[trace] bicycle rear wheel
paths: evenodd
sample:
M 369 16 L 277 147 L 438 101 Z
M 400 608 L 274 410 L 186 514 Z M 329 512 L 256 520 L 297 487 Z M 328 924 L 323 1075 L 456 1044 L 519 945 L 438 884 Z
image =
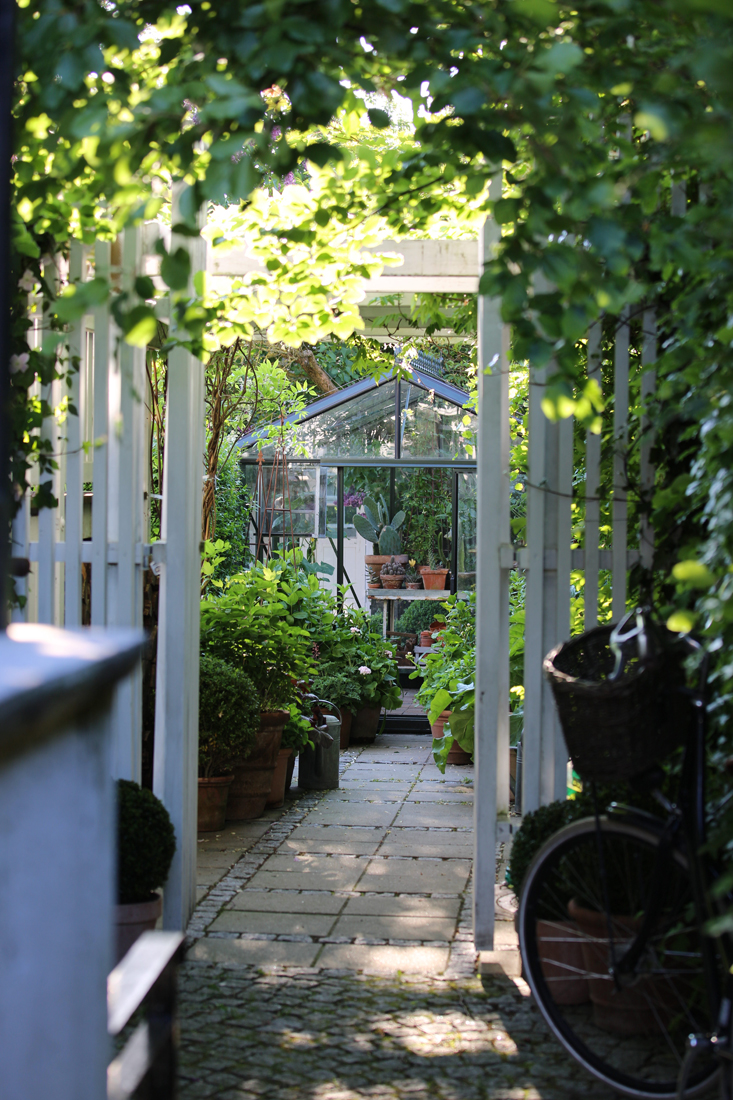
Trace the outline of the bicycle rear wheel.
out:
M 703 965 L 703 950 L 709 950 L 696 926 L 691 884 L 684 854 L 672 850 L 657 903 L 658 914 L 635 972 L 616 981 L 611 972 L 612 958 L 621 958 L 641 927 L 659 845 L 658 835 L 631 821 L 600 818 L 605 885 L 599 869 L 599 847 L 594 818 L 574 822 L 553 836 L 534 859 L 523 884 L 519 915 L 519 934 L 524 971 L 539 1008 L 553 1033 L 575 1059 L 599 1079 L 628 1097 L 674 1100 L 687 1037 L 691 1032 L 710 1033 L 714 1027 L 718 992 L 707 988 Z M 713 1085 L 719 1066 L 711 1054 L 698 1059 L 684 1096 L 698 1096 Z

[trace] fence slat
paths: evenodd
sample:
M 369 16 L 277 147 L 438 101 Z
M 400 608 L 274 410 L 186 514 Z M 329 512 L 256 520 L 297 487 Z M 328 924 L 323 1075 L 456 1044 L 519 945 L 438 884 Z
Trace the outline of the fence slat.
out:
M 54 545 L 57 535 L 58 507 L 40 509 L 38 516 L 37 615 L 38 623 L 53 624 L 55 619 L 56 587 L 57 568 L 55 560 Z M 57 422 L 52 415 L 44 419 L 41 430 L 41 438 L 50 442 L 52 451 L 55 456 L 59 454 L 59 435 Z M 58 269 L 53 259 L 44 264 L 44 277 L 54 292 L 58 292 Z M 52 474 L 39 475 L 39 485 L 47 486 L 58 500 L 58 471 Z M 58 402 L 59 392 L 57 383 L 50 383 L 42 388 L 42 398 L 52 406 Z M 42 313 L 40 340 L 42 344 L 46 321 L 47 310 Z
M 650 309 L 643 312 L 642 366 L 641 395 L 643 403 L 655 394 L 656 386 L 656 372 L 652 369 L 644 369 L 657 360 L 657 336 L 656 313 Z M 649 502 L 654 488 L 655 470 L 651 460 L 651 449 L 654 441 L 649 417 L 646 413 L 642 416 L 641 425 L 642 438 L 640 450 L 640 477 L 642 497 L 645 502 Z M 642 514 L 640 526 L 640 556 L 641 564 L 644 569 L 652 569 L 654 549 L 654 532 L 647 514 Z
M 585 551 L 585 575 L 584 594 L 585 604 L 584 629 L 589 630 L 598 625 L 600 504 L 599 500 L 601 451 L 601 434 L 586 432 L 586 485 L 584 545 Z M 602 323 L 598 321 L 589 327 L 587 350 L 587 375 L 590 380 L 594 380 L 600 389 L 602 385 L 601 367 L 602 347 Z
M 91 572 L 91 623 L 95 626 L 106 626 L 107 600 L 108 482 L 109 398 L 110 322 L 109 307 L 105 302 L 94 311 L 93 455 L 92 543 Z M 95 271 L 97 276 L 108 279 L 111 271 L 111 247 L 108 241 L 96 241 L 95 246 Z
M 69 365 L 72 370 L 69 397 L 79 415 L 69 415 L 66 420 L 67 434 L 66 449 L 65 521 L 64 609 L 66 626 L 81 626 L 81 547 L 83 535 L 83 471 L 82 430 L 81 381 L 85 369 L 84 360 L 85 349 L 84 328 L 84 319 L 80 318 L 71 329 L 68 344 L 70 361 Z M 81 282 L 84 274 L 84 248 L 79 242 L 72 242 L 70 252 L 69 281 L 73 283 Z M 73 359 L 78 361 L 78 369 L 73 369 Z
M 544 567 L 545 493 L 542 487 L 546 477 L 545 458 L 546 443 L 545 437 L 549 424 L 540 408 L 547 371 L 543 368 L 533 371 L 529 388 L 528 413 L 528 456 L 527 521 L 526 536 L 528 551 L 528 570 L 525 607 L 525 663 L 524 674 L 525 692 L 523 734 L 522 807 L 524 813 L 537 809 L 541 800 L 542 693 L 543 625 L 543 613 L 545 572 Z
M 108 520 L 108 537 L 118 545 L 117 561 L 108 574 L 112 582 L 108 591 L 107 623 L 119 626 L 142 626 L 142 601 L 141 568 L 137 563 L 136 547 L 141 541 L 143 442 L 144 349 L 134 348 L 120 339 L 117 345 L 116 368 L 113 375 L 114 431 L 110 441 Z M 142 760 L 142 699 L 141 674 L 139 666 L 118 688 L 115 701 L 114 776 L 140 781 Z M 123 232 L 121 258 L 121 286 L 127 290 L 142 269 L 141 232 L 139 228 L 128 228 Z
M 559 640 L 566 640 L 570 635 L 570 600 L 572 521 L 573 463 L 573 446 L 574 418 L 562 419 L 556 426 L 558 437 L 557 476 L 557 530 L 556 534 L 557 556 L 557 579 L 555 620 L 554 624 L 555 640 L 548 649 Z M 568 752 L 556 712 L 555 707 L 551 705 L 551 710 L 554 720 L 553 738 L 554 754 L 553 777 L 554 797 L 564 798 L 566 794 Z M 545 693 L 549 696 L 547 685 L 543 682 Z
M 625 306 L 616 332 L 614 362 L 614 436 L 612 536 L 613 567 L 612 572 L 612 614 L 615 621 L 621 620 L 626 611 L 627 573 L 626 553 L 627 545 L 627 476 L 626 463 L 628 428 L 629 390 L 629 310 Z

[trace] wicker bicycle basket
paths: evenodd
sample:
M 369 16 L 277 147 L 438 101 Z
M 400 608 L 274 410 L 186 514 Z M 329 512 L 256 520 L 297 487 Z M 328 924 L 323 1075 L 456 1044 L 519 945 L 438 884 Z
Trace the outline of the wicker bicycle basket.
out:
M 582 780 L 605 782 L 634 778 L 668 755 L 685 740 L 690 711 L 676 690 L 684 680 L 680 653 L 658 631 L 647 658 L 642 662 L 637 658 L 635 643 L 622 645 L 623 661 L 620 676 L 610 679 L 616 661 L 609 642 L 613 624 L 598 627 L 553 649 L 543 661 L 543 670 L 551 685 L 569 754 Z

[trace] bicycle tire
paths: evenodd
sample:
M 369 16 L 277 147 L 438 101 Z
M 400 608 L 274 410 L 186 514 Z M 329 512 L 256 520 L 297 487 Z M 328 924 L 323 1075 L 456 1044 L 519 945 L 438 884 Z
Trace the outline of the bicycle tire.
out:
M 552 1033 L 572 1056 L 594 1076 L 618 1092 L 635 1100 L 674 1100 L 688 1033 L 712 1032 L 720 990 L 708 990 L 703 968 L 703 952 L 708 950 L 695 923 L 688 863 L 681 850 L 673 847 L 654 928 L 638 966 L 619 989 L 608 969 L 611 955 L 608 909 L 617 959 L 634 937 L 642 919 L 661 834 L 633 820 L 600 818 L 605 879 L 599 874 L 599 852 L 595 818 L 585 818 L 570 824 L 550 838 L 531 863 L 522 886 L 518 923 L 523 970 L 536 1002 Z M 720 1068 L 712 1055 L 698 1062 L 684 1094 L 687 1099 L 700 1095 L 714 1084 Z

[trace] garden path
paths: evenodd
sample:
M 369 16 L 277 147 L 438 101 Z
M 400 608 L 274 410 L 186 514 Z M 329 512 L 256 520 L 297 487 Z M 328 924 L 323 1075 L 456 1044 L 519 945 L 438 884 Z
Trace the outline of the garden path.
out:
M 432 761 L 429 738 L 386 735 L 371 746 L 343 753 L 340 790 L 307 794 L 265 823 L 236 827 L 204 847 L 209 880 L 217 858 L 224 874 L 201 900 L 188 928 L 190 948 L 181 971 L 181 1100 L 209 1097 L 243 1100 L 381 1100 L 385 1098 L 512 1100 L 610 1100 L 610 1093 L 597 1087 L 565 1057 L 544 1029 L 521 978 L 509 979 L 501 972 L 478 979 L 470 920 L 472 825 L 472 768 L 451 768 L 443 777 Z M 505 890 L 498 891 L 499 942 L 512 940 L 511 908 Z

